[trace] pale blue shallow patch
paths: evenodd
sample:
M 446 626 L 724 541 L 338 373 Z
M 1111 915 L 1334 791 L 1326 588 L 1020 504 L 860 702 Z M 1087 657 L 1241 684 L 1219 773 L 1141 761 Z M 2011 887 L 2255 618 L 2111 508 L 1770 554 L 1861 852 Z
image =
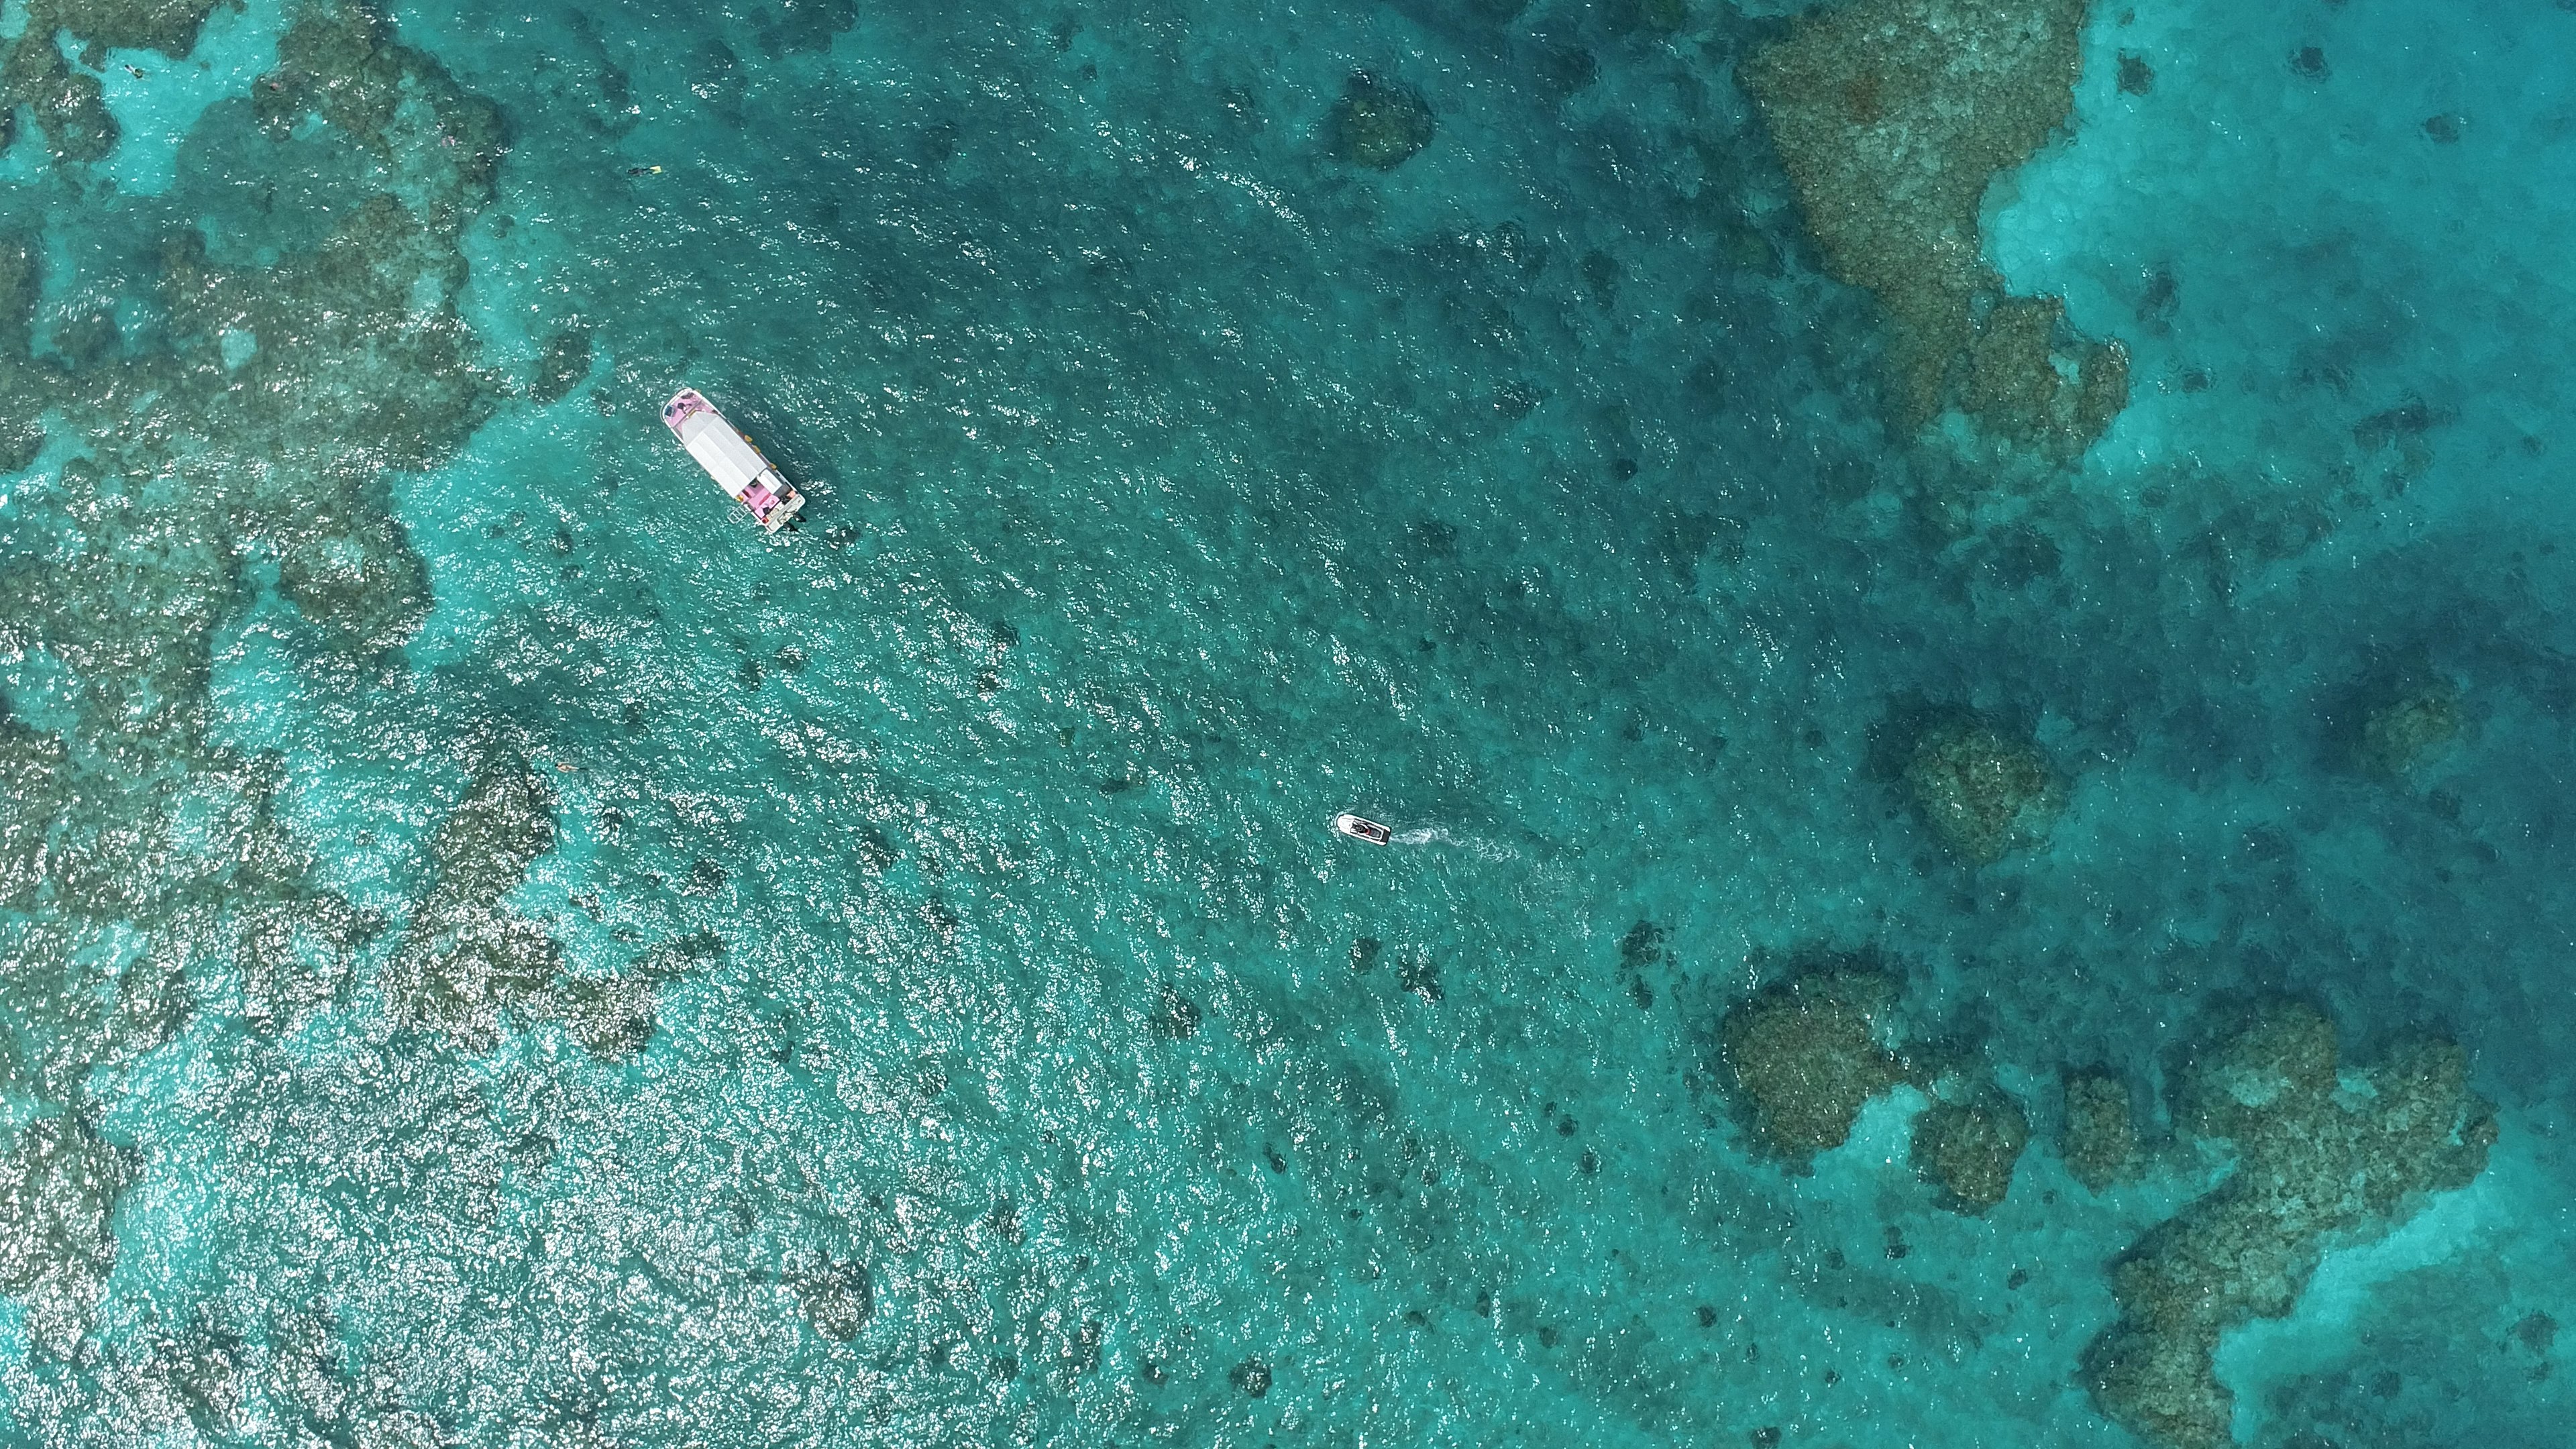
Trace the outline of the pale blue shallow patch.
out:
M 156 51 L 109 50 L 97 72 L 102 100 L 120 127 L 118 146 L 95 169 L 129 195 L 160 195 L 170 190 L 179 150 L 206 107 L 218 101 L 249 94 L 255 82 L 277 65 L 276 42 L 286 23 L 286 0 L 245 0 L 241 5 L 218 5 L 212 11 L 190 56 L 178 62 Z

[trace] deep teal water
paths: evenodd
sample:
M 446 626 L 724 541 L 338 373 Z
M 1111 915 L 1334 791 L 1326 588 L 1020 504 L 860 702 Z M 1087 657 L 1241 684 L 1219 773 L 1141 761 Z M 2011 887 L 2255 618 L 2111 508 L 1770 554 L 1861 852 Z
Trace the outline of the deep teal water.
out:
M 1981 472 L 1888 424 L 1876 305 L 1828 276 L 1738 70 L 1784 22 L 1703 2 L 1667 31 L 1616 5 L 853 5 L 396 7 L 382 45 L 326 52 L 398 72 L 374 130 L 326 112 L 336 74 L 279 59 L 292 3 L 216 14 L 189 57 L 67 46 L 122 131 L 99 159 L 56 163 L 29 108 L 0 164 L 0 229 L 37 261 L 24 363 L 46 438 L 0 490 L 0 675 L 12 750 L 0 1243 L 0 1421 L 23 1443 L 2131 1445 L 2087 1394 L 2083 1350 L 2116 1315 L 2106 1264 L 2228 1170 L 2224 1151 L 2167 1134 L 2170 1089 L 2214 1015 L 2271 994 L 2325 1009 L 2356 1061 L 2417 1031 L 2457 1039 L 2500 1130 L 2485 1173 L 2332 1250 L 2291 1313 L 2231 1333 L 2219 1355 L 2242 1442 L 2279 1445 L 2565 1444 L 2576 1425 L 2553 1325 L 2576 1315 L 2570 759 L 2568 226 L 2576 14 L 2548 5 L 2097 8 L 2070 127 L 1987 194 L 1986 257 L 2132 357 L 2131 405 L 2074 467 Z M 1803 1174 L 1755 1150 L 1719 1083 L 1720 1017 L 1816 949 L 1878 951 L 1903 984 L 1902 1031 L 1973 1061 L 2034 1125 L 2006 1199 L 1954 1213 L 1906 1162 L 1919 1087 L 1884 1094 Z M 496 843 L 447 823 L 480 788 L 524 778 L 547 837 L 486 901 L 555 941 L 566 982 L 642 981 L 652 1031 L 632 1053 L 586 1051 L 567 983 L 458 1012 L 421 993 L 413 943 Z M 1925 705 L 1975 711 L 2039 745 L 2068 783 L 2047 844 L 1975 867 L 1945 851 L 1884 761 Z M 728 512 L 654 416 L 678 385 L 701 387 L 810 491 L 806 527 L 771 541 Z M 2056 1148 L 2060 1071 L 2075 1064 L 2134 1083 L 2153 1150 L 2135 1181 L 2093 1193 Z M 1431 144 L 1383 173 L 1331 155 L 1332 109 L 1355 69 L 1399 79 L 1437 115 Z M 2392 781 L 2336 746 L 2401 681 L 2456 698 L 2458 736 Z M 1407 832 L 1382 852 L 1325 831 L 1344 808 Z M 351 220 L 379 192 L 451 229 Z M 188 289 L 181 233 L 229 280 Z M 2154 58 L 2152 91 L 2117 86 L 2121 52 Z

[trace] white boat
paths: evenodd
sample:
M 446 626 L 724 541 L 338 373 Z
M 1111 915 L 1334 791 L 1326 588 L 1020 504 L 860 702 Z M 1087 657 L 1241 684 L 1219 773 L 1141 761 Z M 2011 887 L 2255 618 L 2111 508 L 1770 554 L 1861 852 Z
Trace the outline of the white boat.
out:
M 1340 834 L 1375 845 L 1384 846 L 1390 843 L 1393 834 L 1388 826 L 1345 812 L 1333 817 L 1332 828 Z
M 742 503 L 767 532 L 775 534 L 801 511 L 803 495 L 779 473 L 747 436 L 734 427 L 695 389 L 683 388 L 666 403 L 662 414 L 665 424 L 728 496 Z

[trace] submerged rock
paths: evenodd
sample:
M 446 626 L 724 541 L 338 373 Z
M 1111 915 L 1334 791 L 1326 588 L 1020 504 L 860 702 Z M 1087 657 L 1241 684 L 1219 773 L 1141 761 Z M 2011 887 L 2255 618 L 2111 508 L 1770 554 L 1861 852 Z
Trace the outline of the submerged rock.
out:
M 0 67 L 0 98 L 10 106 L 26 105 L 46 138 L 48 149 L 57 164 L 99 161 L 114 150 L 120 135 L 119 126 L 104 105 L 102 87 L 95 77 L 72 69 L 55 42 L 56 30 L 29 25 L 12 45 Z
M 1920 1114 L 1913 1125 L 1910 1159 L 1918 1175 L 1942 1190 L 1944 1205 L 1964 1214 L 1978 1215 L 2006 1198 L 2017 1162 L 2029 1139 L 2028 1119 L 2017 1104 L 1989 1084 L 1964 1103 L 1937 1102 Z
M 2368 711 L 2362 719 L 2354 757 L 2364 771 L 2382 779 L 2399 780 L 2440 757 L 2460 734 L 2463 723 L 2461 697 L 2456 688 L 2441 680 L 2410 689 Z
M 1755 1140 L 1767 1150 L 1802 1166 L 1817 1152 L 1842 1145 L 1867 1100 L 1895 1086 L 1905 1076 L 1896 1055 L 1881 1040 L 1898 997 L 1893 979 L 1875 970 L 1837 966 L 1774 983 L 1729 1010 L 1718 1027 L 1724 1079 Z
M 474 1051 L 488 1050 L 495 1040 L 501 1011 L 540 998 L 555 981 L 561 952 L 551 936 L 502 902 L 520 883 L 532 861 L 554 848 L 554 792 L 517 751 L 503 749 L 488 756 L 430 844 L 436 883 L 419 906 L 393 963 L 391 995 L 405 1017 L 445 1032 Z
M 29 1324 L 39 1341 L 58 1351 L 69 1349 L 101 1293 L 117 1252 L 110 1219 L 116 1196 L 136 1177 L 137 1163 L 131 1153 L 102 1141 L 88 1125 L 67 1114 L 39 1117 L 19 1130 L 0 1157 L 0 1292 L 27 1305 Z
M 2104 1071 L 2071 1071 L 2064 1077 L 2064 1116 L 2059 1149 L 2071 1176 L 2096 1193 L 2132 1175 L 2136 1171 L 2138 1146 L 2129 1089 L 2122 1080 Z
M 1979 207 L 1993 176 L 2024 161 L 2071 115 L 2086 0 L 1859 0 L 1811 13 L 1754 56 L 1744 75 L 1798 196 L 1802 212 L 1833 276 L 1876 293 L 1888 313 L 1894 410 L 1908 427 L 1925 424 L 1947 407 L 1960 407 L 1992 434 L 2046 454 L 2069 458 L 2091 444 L 2127 401 L 2127 358 L 2118 344 L 2087 341 L 2065 330 L 2057 300 L 2010 297 L 1981 253 Z
M 1437 125 L 1428 103 L 1411 88 L 1361 72 L 1352 75 L 1333 111 L 1330 126 L 1332 154 L 1359 165 L 1385 171 L 1399 165 L 1430 143 Z
M 98 70 L 106 61 L 106 49 L 151 49 L 178 61 L 187 58 L 194 49 L 204 21 L 223 0 L 31 0 L 26 7 L 28 32 L 48 35 L 67 30 L 83 48 L 83 64 Z
M 868 1265 L 854 1261 L 835 1263 L 797 1283 L 796 1290 L 807 1319 L 820 1336 L 838 1342 L 854 1339 L 874 1313 L 874 1289 Z
M 2012 851 L 2043 844 L 2065 804 L 2065 785 L 2047 758 L 2035 745 L 2006 737 L 1989 728 L 1964 720 L 1930 726 L 1919 738 L 1904 769 L 1904 781 L 1923 818 L 1952 850 L 1971 864 L 1988 865 Z
M 2415 1215 L 2427 1194 L 2464 1187 L 2482 1170 L 2496 1131 L 2492 1109 L 2468 1089 L 2466 1053 L 2448 1040 L 2421 1040 L 2398 1047 L 2370 1068 L 2342 1069 L 2332 1022 L 2304 1004 L 2274 1003 L 2251 1009 L 2228 1027 L 2184 1069 L 2176 1123 L 2184 1133 L 2231 1142 L 2237 1166 L 2217 1187 L 2138 1240 L 2112 1268 L 2112 1288 L 2120 1316 L 2085 1351 L 2084 1376 L 2100 1410 L 2161 1449 L 2218 1449 L 2231 1443 L 2232 1397 L 2214 1374 L 2214 1354 L 2223 1331 L 2252 1319 L 2287 1315 L 2327 1247 L 2374 1239 Z
M 642 1050 L 658 1027 L 656 982 L 639 974 L 599 978 L 577 978 L 564 983 L 554 1003 L 571 1035 L 590 1054 L 604 1060 L 621 1060 Z

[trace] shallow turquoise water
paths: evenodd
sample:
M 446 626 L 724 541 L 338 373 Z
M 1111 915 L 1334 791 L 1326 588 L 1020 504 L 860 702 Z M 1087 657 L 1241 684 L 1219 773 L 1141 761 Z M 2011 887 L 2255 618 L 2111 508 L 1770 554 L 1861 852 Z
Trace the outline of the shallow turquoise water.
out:
M 2456 1037 L 2501 1128 L 2486 1172 L 2331 1253 L 2294 1312 L 2230 1334 L 2218 1362 L 2249 1444 L 2564 1443 L 2576 1424 L 2547 1324 L 2574 1314 L 2568 765 L 2566 211 L 2573 15 L 2535 3 L 2420 19 L 2358 6 L 2263 18 L 2208 4 L 2089 19 L 2073 128 L 1987 194 L 1985 255 L 2132 355 L 2132 403 L 2075 468 L 1982 488 L 1884 423 L 1876 307 L 1826 276 L 1737 68 L 1778 23 L 1706 3 L 1667 33 L 1605 8 L 1360 5 L 1241 15 L 1152 6 L 404 7 L 390 18 L 411 59 L 382 128 L 252 111 L 296 11 L 260 0 L 212 22 L 191 59 L 110 49 L 93 68 L 124 135 L 101 160 L 57 165 L 22 109 L 0 221 L 43 259 L 30 355 L 61 372 L 42 450 L 0 489 L 9 594 L 5 702 L 96 793 L 43 818 L 11 929 L 5 1126 L 79 1120 L 113 1191 L 10 1176 L 0 1354 L 13 1433 L 26 1443 L 2131 1444 L 2082 1383 L 2083 1350 L 2116 1314 L 2105 1264 L 2225 1171 L 2224 1153 L 2175 1141 L 2134 1182 L 2092 1193 L 2053 1147 L 2060 1069 L 2100 1064 L 2159 1104 L 2211 1013 L 2274 992 L 2326 1008 L 2355 1058 L 2413 1030 Z M 1885 952 L 1913 1039 L 1956 1043 L 2035 1124 L 2005 1200 L 1954 1213 L 1906 1162 L 1920 1086 L 1882 1093 L 1806 1174 L 1756 1152 L 1714 1080 L 1720 1016 L 1810 948 Z M 562 988 L 453 1020 L 407 996 L 408 945 L 467 871 L 440 832 L 498 761 L 523 762 L 552 833 L 499 904 L 556 941 L 568 982 L 651 977 L 652 1033 L 632 1054 L 585 1051 Z M 1924 700 L 2010 724 L 2066 773 L 2067 808 L 2043 848 L 1960 865 L 1883 767 L 1891 732 Z M 804 529 L 769 541 L 731 514 L 655 421 L 678 385 L 703 388 L 812 494 Z M 2465 723 L 2394 784 L 2334 756 L 2357 699 L 2394 675 L 2447 680 Z M 1330 155 L 1332 109 L 1354 69 L 1400 78 L 1438 117 L 1430 145 L 1384 173 Z M 497 168 L 444 232 L 340 231 L 377 192 L 433 215 L 478 136 L 434 69 L 499 110 Z M 193 318 L 164 237 L 189 230 L 251 290 L 275 269 L 281 310 Z M 426 589 L 395 625 L 292 582 L 408 548 Z M 268 466 L 325 502 L 318 541 L 228 498 Z M 258 934 L 255 839 L 297 842 L 290 926 Z M 280 401 L 181 402 L 226 376 L 284 378 Z M 1376 852 L 1323 829 L 1344 808 L 1408 833 Z M 29 601 L 95 588 L 96 640 Z M 2115 85 L 2122 51 L 2157 58 L 2147 95 Z M 183 745 L 150 722 L 201 694 Z

